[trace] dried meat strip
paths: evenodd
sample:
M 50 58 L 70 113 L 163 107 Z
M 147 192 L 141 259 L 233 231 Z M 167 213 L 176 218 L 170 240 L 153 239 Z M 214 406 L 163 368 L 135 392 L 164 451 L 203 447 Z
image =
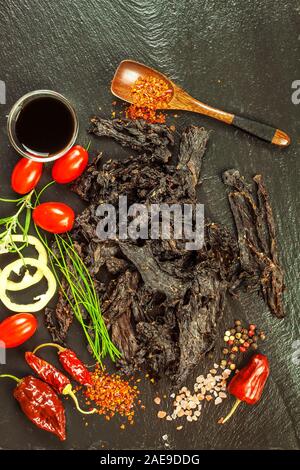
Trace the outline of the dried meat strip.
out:
M 256 175 L 253 179 L 257 185 L 257 191 L 251 190 L 251 187 L 245 183 L 244 179 L 237 170 L 228 170 L 223 175 L 223 183 L 235 189 L 227 194 L 237 230 L 241 267 L 240 280 L 256 286 L 259 282 L 261 292 L 264 299 L 273 315 L 279 318 L 285 317 L 283 303 L 283 293 L 285 289 L 284 280 L 284 274 L 279 262 L 274 219 L 267 192 L 261 175 Z

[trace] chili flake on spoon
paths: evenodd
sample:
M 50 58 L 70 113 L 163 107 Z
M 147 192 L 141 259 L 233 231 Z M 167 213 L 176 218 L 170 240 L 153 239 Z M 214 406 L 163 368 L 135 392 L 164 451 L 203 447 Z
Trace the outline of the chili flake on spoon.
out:
M 141 77 L 136 80 L 131 90 L 133 102 L 129 107 L 126 112 L 127 117 L 132 120 L 141 119 L 151 123 L 164 123 L 166 118 L 163 113 L 158 113 L 157 109 L 166 107 L 172 96 L 172 89 L 169 88 L 168 83 L 163 80 L 153 76 L 149 76 L 147 77 Z

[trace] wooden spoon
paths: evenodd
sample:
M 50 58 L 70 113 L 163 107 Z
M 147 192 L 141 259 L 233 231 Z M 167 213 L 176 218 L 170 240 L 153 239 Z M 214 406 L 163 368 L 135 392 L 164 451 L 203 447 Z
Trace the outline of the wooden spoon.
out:
M 195 112 L 206 115 L 230 125 L 232 125 L 266 141 L 282 147 L 287 147 L 290 143 L 290 138 L 285 132 L 262 123 L 243 117 L 228 113 L 205 104 L 195 99 L 160 72 L 155 70 L 140 63 L 130 60 L 123 60 L 120 64 L 115 73 L 111 86 L 112 93 L 117 97 L 132 104 L 132 95 L 131 90 L 133 85 L 139 77 L 146 77 L 153 76 L 165 80 L 172 91 L 172 97 L 163 109 L 183 110 Z

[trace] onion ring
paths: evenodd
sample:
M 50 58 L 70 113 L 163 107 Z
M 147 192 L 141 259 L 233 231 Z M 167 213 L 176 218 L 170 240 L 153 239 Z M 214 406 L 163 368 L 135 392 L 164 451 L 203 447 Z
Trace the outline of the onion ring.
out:
M 42 279 L 44 275 L 42 271 L 38 268 L 32 276 L 27 270 L 25 273 L 21 281 L 17 282 L 9 280 L 6 281 L 6 290 L 15 291 L 22 290 L 33 285 L 37 283 Z M 38 259 L 42 264 L 47 264 L 47 253 L 45 248 L 41 242 L 35 237 L 30 235 L 27 236 L 26 241 L 22 235 L 13 234 L 11 237 L 14 242 L 27 243 L 34 246 L 38 254 Z M 1 247 L 0 254 L 8 253 L 10 251 L 8 249 Z M 24 266 L 24 262 L 19 270 L 12 270 L 18 275 L 20 275 L 21 270 Z
M 23 258 L 15 261 L 7 265 L 0 274 L 0 298 L 5 307 L 14 312 L 36 312 L 42 310 L 48 303 L 56 292 L 56 282 L 55 278 L 53 274 L 46 264 L 41 263 L 39 260 L 30 258 Z M 41 271 L 48 282 L 48 288 L 45 294 L 41 294 L 33 299 L 38 301 L 31 304 L 17 304 L 10 300 L 6 293 L 7 289 L 7 279 L 11 272 L 21 268 L 25 264 L 29 266 L 37 267 Z

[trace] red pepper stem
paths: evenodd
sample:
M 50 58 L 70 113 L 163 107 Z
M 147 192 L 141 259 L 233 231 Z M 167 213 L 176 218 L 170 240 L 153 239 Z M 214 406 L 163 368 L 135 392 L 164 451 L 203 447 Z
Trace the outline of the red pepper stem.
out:
M 223 424 L 227 421 L 229 420 L 236 410 L 241 402 L 241 400 L 239 399 L 237 399 L 228 415 L 222 420 L 221 424 Z
M 98 410 L 94 409 L 90 411 L 85 411 L 80 408 L 77 398 L 73 390 L 72 389 L 72 385 L 70 384 L 68 384 L 64 389 L 62 393 L 64 395 L 69 395 L 73 400 L 75 402 L 76 408 L 80 413 L 88 415 L 88 414 L 92 414 L 96 413 L 96 411 Z
M 38 346 L 34 349 L 33 354 L 35 354 L 38 350 L 43 348 L 46 347 L 54 347 L 56 348 L 61 352 L 65 351 L 66 348 L 63 347 L 58 344 L 54 343 L 44 343 Z
M 10 379 L 14 380 L 18 383 L 22 382 L 20 381 L 22 380 L 12 375 L 8 374 L 2 374 L 1 376 L 0 374 L 0 378 L 12 378 Z

